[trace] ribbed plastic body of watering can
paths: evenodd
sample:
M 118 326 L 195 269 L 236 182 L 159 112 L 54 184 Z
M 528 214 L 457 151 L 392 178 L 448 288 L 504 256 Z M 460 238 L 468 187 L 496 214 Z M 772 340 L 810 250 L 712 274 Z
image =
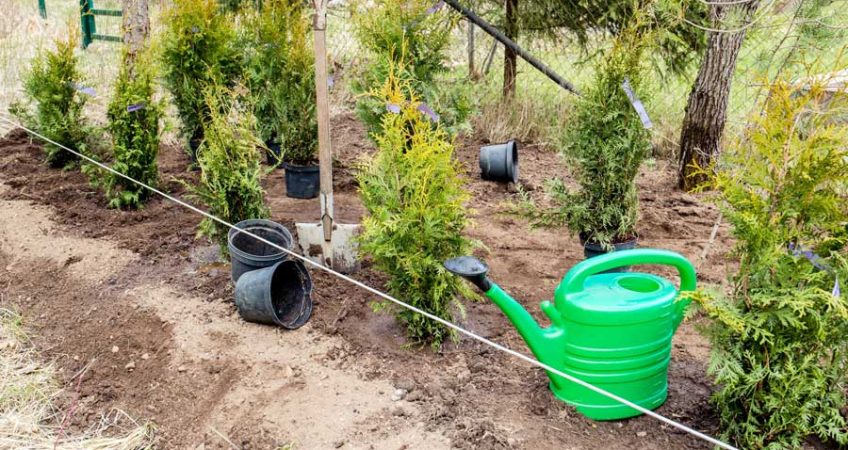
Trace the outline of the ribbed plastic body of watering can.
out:
M 540 307 L 551 321 L 551 326 L 542 329 L 528 312 L 497 285 L 486 278 L 487 266 L 472 257 L 455 258 L 444 263 L 448 269 L 474 283 L 506 314 L 539 360 L 556 369 L 648 409 L 654 409 L 665 401 L 667 394 L 667 370 L 670 358 L 672 337 L 683 317 L 688 301 L 678 300 L 679 291 L 671 281 L 653 274 L 636 272 L 602 273 L 619 267 L 637 265 L 668 265 L 677 269 L 680 279 L 680 291 L 695 290 L 696 276 L 693 265 L 681 255 L 666 250 L 637 249 L 614 252 L 582 261 L 568 272 L 555 291 L 554 302 L 543 302 Z M 550 387 L 556 397 L 576 407 L 579 412 L 594 420 L 612 420 L 640 415 L 638 411 L 555 374 L 547 373 L 551 379 Z

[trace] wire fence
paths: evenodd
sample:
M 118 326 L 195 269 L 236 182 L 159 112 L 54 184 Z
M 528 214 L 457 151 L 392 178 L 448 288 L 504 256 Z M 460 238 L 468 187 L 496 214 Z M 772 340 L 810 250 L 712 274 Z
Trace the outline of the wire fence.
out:
M 778 5 L 774 2 L 764 2 L 750 27 L 738 57 L 728 108 L 728 130 L 732 133 L 741 129 L 764 93 L 764 86 L 779 73 L 793 79 L 809 75 L 811 71 L 829 72 L 838 68 L 837 61 L 847 44 L 848 0 L 795 0 Z M 501 97 L 504 67 L 504 46 L 479 28 L 464 20 L 455 28 L 448 54 L 449 71 L 444 77 L 454 81 L 472 79 L 476 82 L 474 94 L 478 103 L 497 103 Z M 550 37 L 540 37 L 536 34 L 519 32 L 516 42 L 564 78 L 580 88 L 590 82 L 607 37 L 599 36 L 592 44 L 594 50 L 584 50 L 574 37 L 563 30 L 555 30 Z M 691 89 L 701 61 L 695 60 L 682 74 L 660 76 L 655 70 L 650 74 L 652 88 L 643 100 L 654 123 L 655 144 L 662 144 L 674 151 Z M 516 98 L 532 104 L 530 114 L 557 114 L 566 111 L 574 97 L 519 57 L 517 65 Z M 355 73 L 355 67 L 365 57 L 356 41 L 352 18 L 356 13 L 356 5 L 342 1 L 331 6 L 328 28 L 330 33 L 329 45 L 333 65 L 339 73 Z M 350 107 L 352 97 L 336 91 L 335 108 Z M 496 26 L 499 19 L 494 17 L 487 19 Z M 450 14 L 446 6 L 439 13 Z

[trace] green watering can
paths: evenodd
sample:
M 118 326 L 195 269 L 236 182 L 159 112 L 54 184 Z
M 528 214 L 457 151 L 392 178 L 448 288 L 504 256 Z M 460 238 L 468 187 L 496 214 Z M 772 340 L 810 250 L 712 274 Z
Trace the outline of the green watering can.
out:
M 538 360 L 561 371 L 648 409 L 653 409 L 663 404 L 667 396 L 667 368 L 670 360 L 672 335 L 680 324 L 689 300 L 677 300 L 679 292 L 670 281 L 652 274 L 631 272 L 601 273 L 620 267 L 646 264 L 674 266 L 680 274 L 680 291 L 693 291 L 696 287 L 696 275 L 692 264 L 680 254 L 671 251 L 652 249 L 636 249 L 613 252 L 582 261 L 568 272 L 555 291 L 553 304 L 547 301 L 541 303 L 541 309 L 551 321 L 551 326 L 543 329 L 522 306 L 486 277 L 489 268 L 475 257 L 465 256 L 445 261 L 445 267 L 451 272 L 467 279 L 483 291 L 505 314 L 514 325 Z M 594 420 L 614 420 L 640 415 L 638 411 L 559 376 L 549 372 L 551 389 L 557 398 L 576 407 L 579 412 Z

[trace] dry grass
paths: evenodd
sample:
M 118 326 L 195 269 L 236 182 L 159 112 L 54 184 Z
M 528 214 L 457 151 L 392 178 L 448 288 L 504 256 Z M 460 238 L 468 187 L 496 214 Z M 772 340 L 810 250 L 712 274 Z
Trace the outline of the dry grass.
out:
M 494 101 L 486 101 L 481 104 L 479 114 L 474 117 L 474 128 L 480 131 L 485 139 L 490 142 L 504 142 L 511 139 L 526 143 L 531 142 L 550 149 L 556 149 L 560 128 L 565 121 L 567 116 L 568 105 L 542 102 L 523 96 L 518 96 L 513 101 L 503 103 L 498 100 Z
M 138 424 L 122 411 L 115 411 L 81 434 L 70 435 L 63 426 L 67 421 L 66 412 L 57 410 L 52 401 L 62 390 L 55 380 L 55 370 L 51 365 L 40 362 L 22 327 L 20 316 L 7 309 L 0 309 L 0 449 L 63 450 L 87 449 L 92 450 L 125 450 L 151 448 L 154 442 L 152 424 Z

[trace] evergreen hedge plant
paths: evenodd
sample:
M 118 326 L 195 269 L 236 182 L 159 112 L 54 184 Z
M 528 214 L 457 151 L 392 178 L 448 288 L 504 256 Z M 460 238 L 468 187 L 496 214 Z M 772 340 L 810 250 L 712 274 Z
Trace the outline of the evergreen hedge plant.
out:
M 848 444 L 848 431 L 842 409 L 846 404 L 846 368 L 848 364 L 848 300 L 837 284 L 848 279 L 848 125 L 832 120 L 834 114 L 848 106 L 842 97 L 823 109 L 825 93 L 820 84 L 800 93 L 783 80 L 772 87 L 762 115 L 755 116 L 744 137 L 723 154 L 723 166 L 715 180 L 724 217 L 731 223 L 739 265 L 732 277 L 730 295 L 698 298 L 713 323 L 707 328 L 713 346 L 709 370 L 718 388 L 712 400 L 719 413 L 724 437 L 742 448 L 761 449 L 801 448 L 806 438 L 812 435 L 842 445 Z
M 534 225 L 549 226 L 566 225 L 584 241 L 598 244 L 609 250 L 616 244 L 635 238 L 638 213 L 638 197 L 635 180 L 641 165 L 651 150 L 650 133 L 644 126 L 623 88 L 625 79 L 636 94 L 642 91 L 643 53 L 650 44 L 651 36 L 637 26 L 618 34 L 606 55 L 601 61 L 592 84 L 587 87 L 576 103 L 563 136 L 562 153 L 578 186 L 572 190 L 560 180 L 552 180 L 548 192 L 556 207 L 540 212 L 532 204 L 524 203 L 522 212 L 535 218 Z
M 49 139 L 81 152 L 86 152 L 86 141 L 89 131 L 84 114 L 84 109 L 90 89 L 83 86 L 84 78 L 78 66 L 79 62 L 75 52 L 79 45 L 79 33 L 69 32 L 65 39 L 55 39 L 53 49 L 40 49 L 32 60 L 30 68 L 24 75 L 24 90 L 27 97 L 24 103 L 15 103 L 9 108 L 11 112 L 25 123 Z M 64 167 L 78 158 L 74 155 L 48 142 L 43 145 L 47 163 L 53 167 Z
M 206 99 L 210 116 L 204 130 L 205 138 L 199 149 L 197 158 L 201 174 L 198 186 L 188 186 L 193 196 L 208 208 L 209 213 L 232 224 L 249 219 L 268 218 L 269 211 L 264 202 L 264 191 L 261 186 L 262 168 L 260 154 L 257 149 L 262 143 L 255 134 L 256 126 L 252 109 L 228 90 L 218 87 L 212 87 L 206 90 Z M 201 222 L 198 234 L 218 243 L 222 255 L 228 255 L 227 242 L 228 227 L 208 218 Z
M 362 222 L 362 232 L 359 238 L 360 250 L 374 261 L 376 267 L 389 275 L 388 291 L 413 305 L 446 319 L 465 315 L 460 297 L 471 298 L 475 295 L 461 279 L 448 273 L 442 264 L 448 258 L 468 254 L 472 243 L 462 235 L 469 222 L 463 203 L 470 198 L 462 185 L 460 164 L 453 158 L 453 145 L 444 132 L 417 109 L 418 103 L 416 97 L 407 97 L 403 79 L 396 77 L 392 69 L 383 88 L 372 94 L 383 104 L 397 105 L 396 113 L 384 114 L 380 133 L 374 135 L 379 151 L 360 165 L 356 174 L 362 200 L 369 214 Z M 454 332 L 442 325 L 406 309 L 395 309 L 396 316 L 405 325 L 409 339 L 414 343 L 429 343 L 436 349 L 446 339 L 456 337 Z
M 428 105 L 439 115 L 441 127 L 451 135 L 469 127 L 467 119 L 472 110 L 472 104 L 467 90 L 439 79 L 439 75 L 446 72 L 447 49 L 457 17 L 446 10 L 435 10 L 432 2 L 425 0 L 385 0 L 359 13 L 355 18 L 355 29 L 358 41 L 370 53 L 359 77 L 352 84 L 353 91 L 358 95 L 356 109 L 358 115 L 372 134 L 379 132 L 386 109 L 379 100 L 368 93 L 381 88 L 388 77 L 389 71 L 402 67 L 403 77 L 410 81 L 404 88 L 412 95 Z
M 171 94 L 181 122 L 181 131 L 184 137 L 196 145 L 203 137 L 203 125 L 211 114 L 204 93 L 208 86 L 231 86 L 240 72 L 240 62 L 236 52 L 234 20 L 232 16 L 221 12 L 215 0 L 179 0 L 164 13 L 164 28 L 161 34 L 161 62 L 165 84 Z
M 159 102 L 154 100 L 154 91 L 152 66 L 148 60 L 148 55 L 144 54 L 136 63 L 131 77 L 128 64 L 122 65 L 115 87 L 115 92 L 107 110 L 108 129 L 112 137 L 114 160 L 112 167 L 119 172 L 152 186 L 156 186 L 158 179 L 158 169 L 157 160 L 160 138 L 160 129 L 159 122 L 163 115 L 163 107 Z M 109 172 L 102 171 L 96 175 L 104 189 L 109 200 L 109 206 L 115 208 L 139 208 L 150 195 L 150 191 Z
M 261 9 L 247 12 L 241 40 L 246 54 L 245 75 L 247 84 L 253 96 L 254 109 L 261 139 L 266 142 L 280 144 L 287 160 L 300 163 L 307 163 L 314 160 L 317 147 L 317 121 L 315 103 L 314 56 L 308 40 L 309 23 L 302 4 L 286 0 L 266 0 Z

